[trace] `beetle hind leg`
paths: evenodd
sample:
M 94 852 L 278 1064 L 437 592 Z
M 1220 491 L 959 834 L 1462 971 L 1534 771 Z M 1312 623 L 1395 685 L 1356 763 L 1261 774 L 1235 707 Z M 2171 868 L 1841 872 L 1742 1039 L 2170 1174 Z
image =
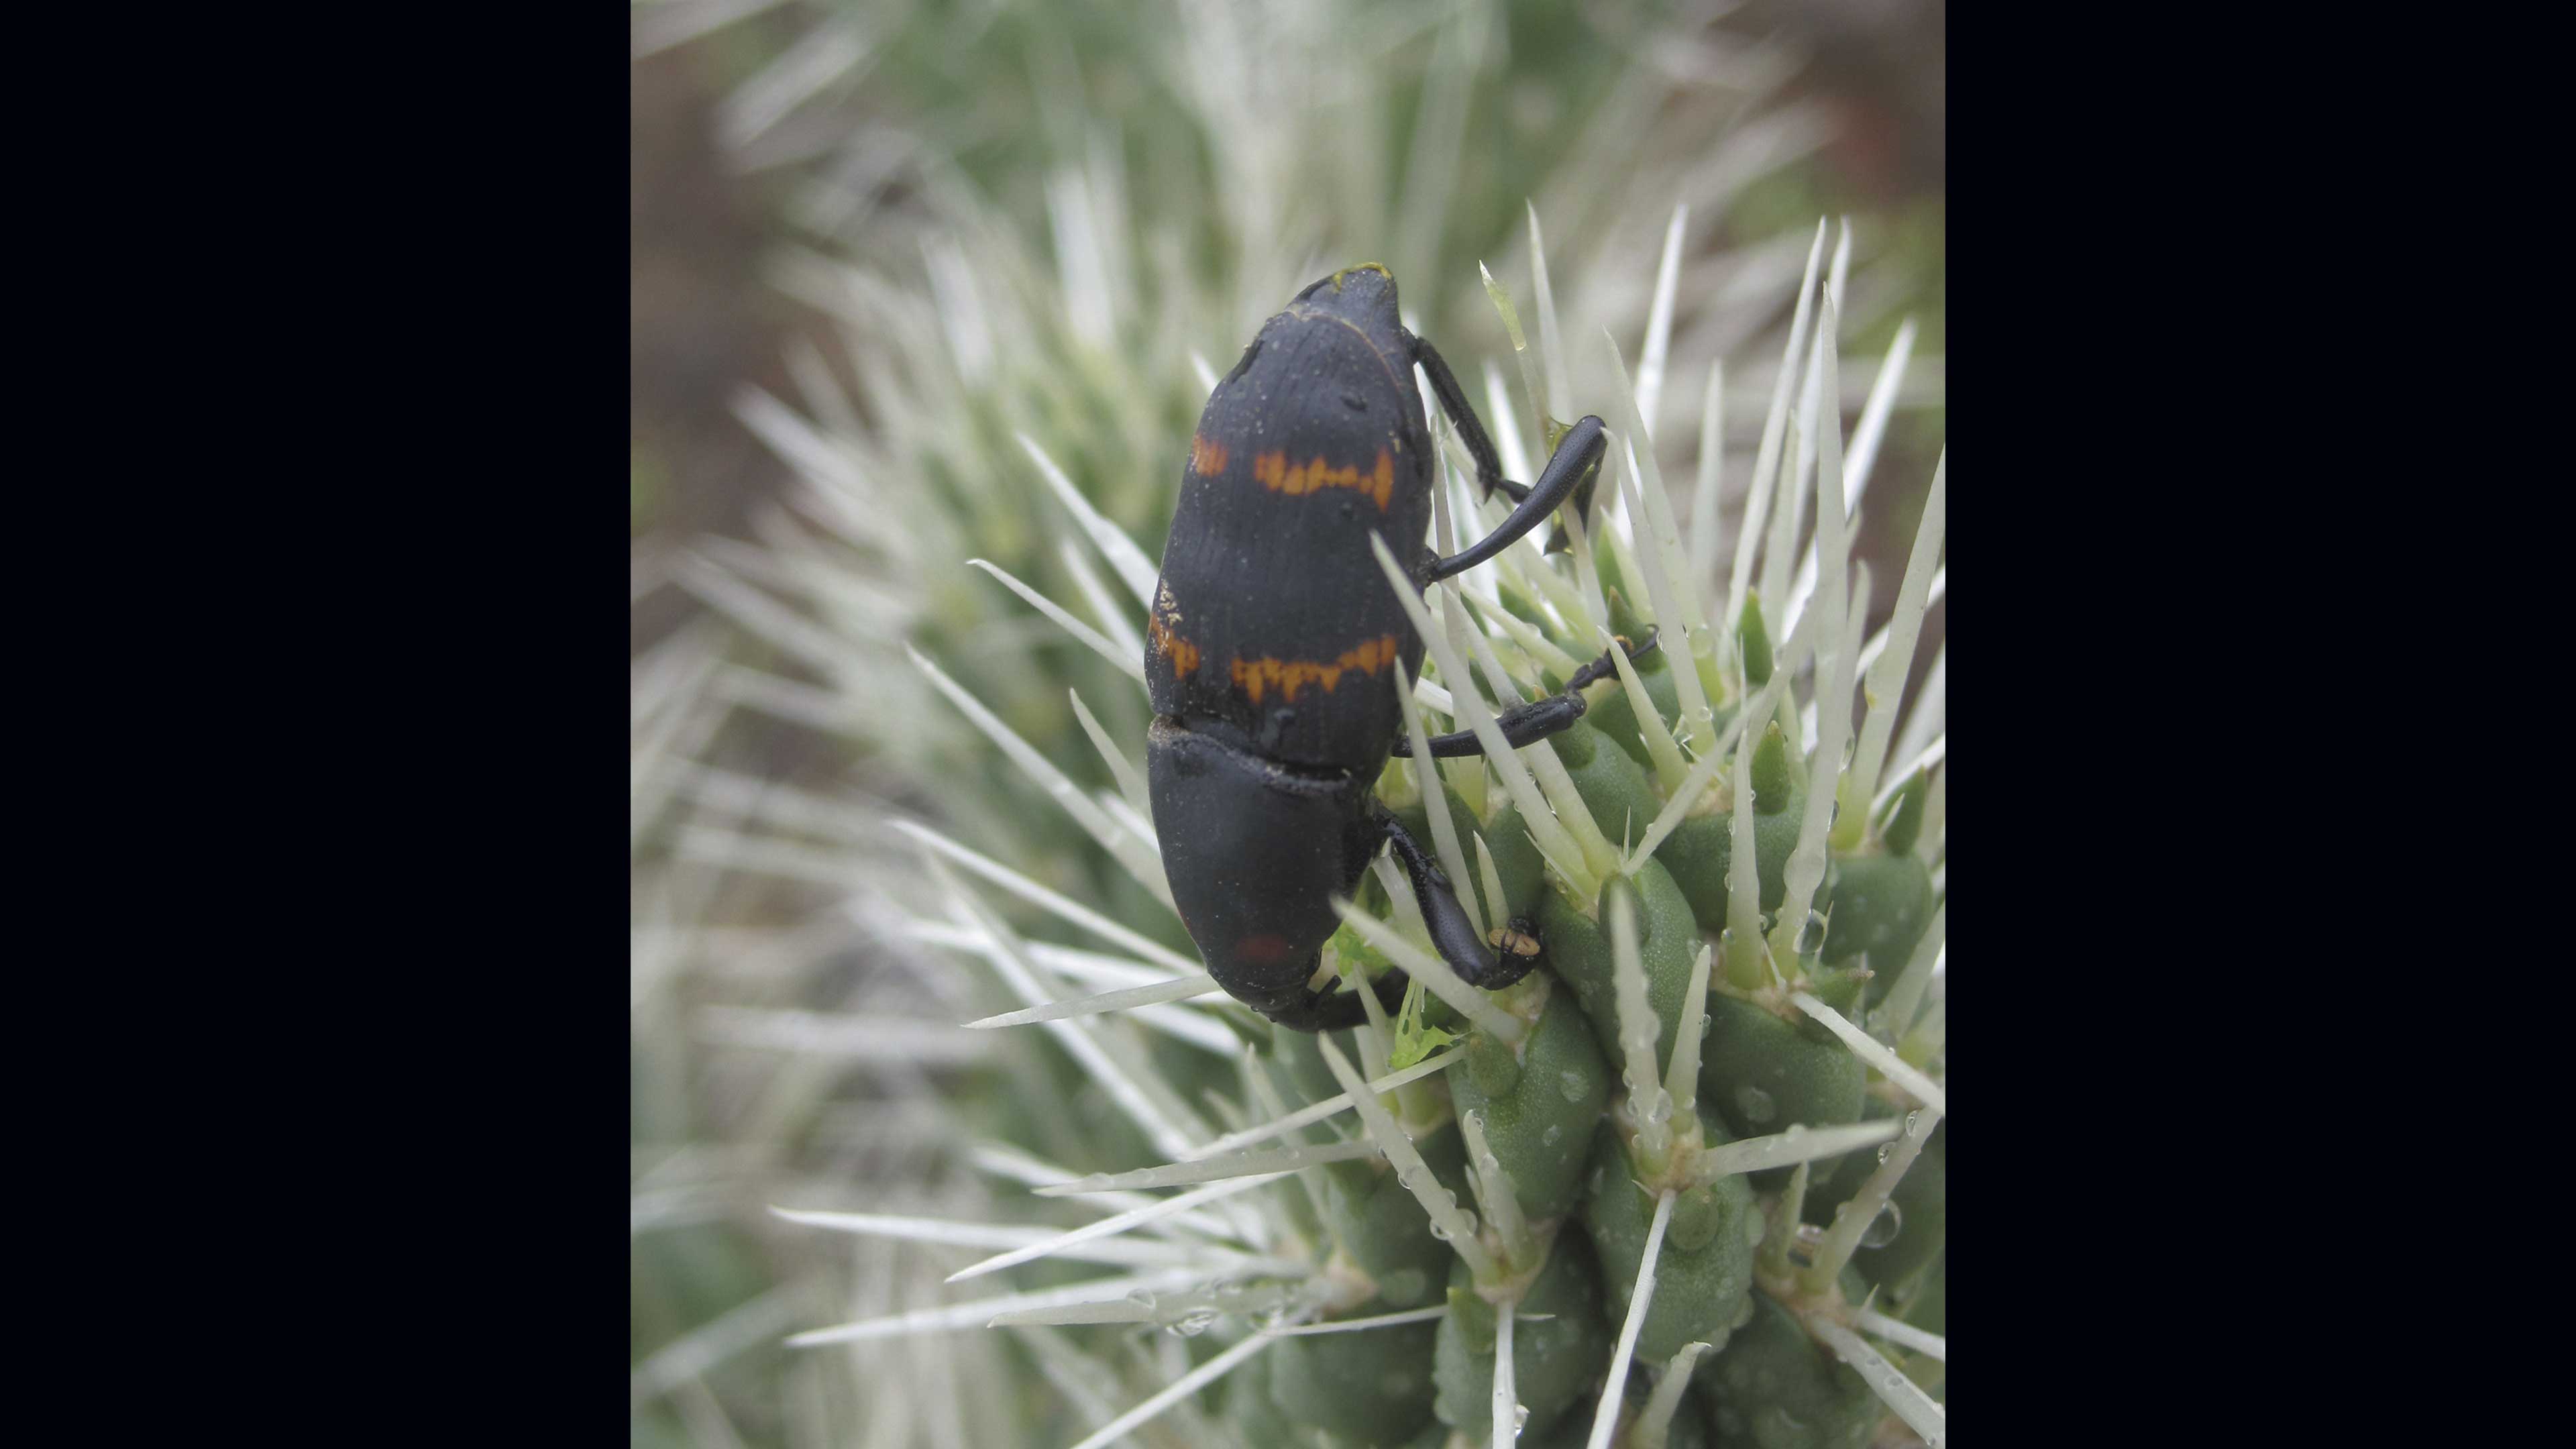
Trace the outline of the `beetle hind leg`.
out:
M 1280 1006 L 1255 1008 L 1267 1019 L 1287 1029 L 1306 1032 L 1337 1031 L 1357 1026 L 1367 1019 L 1366 1009 L 1356 990 L 1310 988 Z M 1370 983 L 1387 1015 L 1393 1016 L 1400 1010 L 1408 979 L 1401 971 L 1389 971 Z
M 1516 982 L 1536 966 L 1539 947 L 1533 923 L 1516 918 L 1489 940 L 1480 940 L 1450 881 L 1437 863 L 1392 815 L 1380 815 L 1380 825 L 1405 868 L 1434 945 L 1444 962 L 1468 984 L 1483 990 L 1499 990 Z

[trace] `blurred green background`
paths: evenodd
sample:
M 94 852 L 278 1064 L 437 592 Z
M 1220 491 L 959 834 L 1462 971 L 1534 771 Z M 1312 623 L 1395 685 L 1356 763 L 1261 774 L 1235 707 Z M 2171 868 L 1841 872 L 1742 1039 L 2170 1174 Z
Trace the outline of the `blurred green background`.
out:
M 1672 204 L 1692 203 L 1658 454 L 1687 481 L 1707 360 L 1727 360 L 1726 506 L 1745 477 L 1797 273 L 1818 216 L 1851 217 L 1856 241 L 1844 357 L 1864 385 L 1904 318 L 1915 321 L 1914 360 L 1881 456 L 1860 542 L 1886 612 L 1944 430 L 1944 6 L 1866 0 L 1332 5 L 670 0 L 630 11 L 632 849 L 632 1433 L 637 1444 L 1016 1444 L 1062 1388 L 1042 1349 L 977 1332 L 797 1353 L 779 1342 L 796 1329 L 936 1301 L 948 1259 L 779 1223 L 771 1203 L 1044 1220 L 1024 1194 L 1001 1207 L 961 1144 L 1006 1141 L 1082 1170 L 1137 1165 L 1123 1126 L 1042 1036 L 993 1041 L 932 1028 L 998 1008 L 988 984 L 904 934 L 913 853 L 852 822 L 908 814 L 1146 930 L 1134 887 L 901 663 L 914 640 L 1086 787 L 1108 783 L 1064 700 L 1077 687 L 1113 733 L 1142 729 L 1133 690 L 962 561 L 986 556 L 1062 600 L 1083 597 L 1052 546 L 1061 519 L 1014 440 L 1025 432 L 1151 554 L 1203 388 L 1190 359 L 1224 363 L 1297 283 L 1359 259 L 1393 264 L 1415 324 L 1440 342 L 1482 407 L 1487 363 L 1519 382 L 1475 269 L 1483 260 L 1531 316 L 1526 206 L 1539 213 L 1581 410 L 1607 411 L 1598 332 L 1608 325 L 1631 366 Z M 812 475 L 841 466 L 865 477 L 895 538 L 871 551 L 816 528 Z M 1151 1038 L 1179 1081 L 1214 1060 Z M 917 1023 L 891 1051 L 865 1025 Z

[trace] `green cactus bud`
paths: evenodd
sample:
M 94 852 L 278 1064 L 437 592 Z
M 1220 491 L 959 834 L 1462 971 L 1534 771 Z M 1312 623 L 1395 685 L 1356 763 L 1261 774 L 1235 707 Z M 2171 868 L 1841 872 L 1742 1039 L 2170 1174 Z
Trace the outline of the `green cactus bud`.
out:
M 1376 1282 L 1380 1297 L 1391 1310 L 1420 1307 L 1436 1301 L 1451 1250 L 1431 1234 L 1431 1225 L 1416 1197 L 1398 1181 L 1394 1168 L 1381 1156 L 1325 1165 L 1323 1169 L 1325 1217 L 1342 1249 Z M 1467 1202 L 1463 1142 L 1453 1121 L 1416 1140 L 1415 1145 L 1438 1180 Z
M 1789 759 L 1787 739 L 1775 719 L 1767 724 L 1757 744 L 1750 771 L 1755 794 L 1755 809 L 1758 814 L 1768 815 L 1789 811 L 1793 798 L 1803 805 L 1803 781 L 1797 779 Z
M 1432 1374 L 1437 1322 L 1425 1322 L 1341 1333 L 1285 1337 L 1260 1356 L 1270 1360 L 1270 1402 L 1282 1419 L 1331 1433 L 1349 1444 L 1382 1449 L 1400 1449 L 1433 1419 L 1431 1397 L 1422 1390 Z M 1371 1316 L 1405 1306 L 1379 1301 L 1355 1310 L 1349 1317 Z
M 1514 1198 L 1531 1221 L 1561 1217 L 1576 1203 L 1590 1148 L 1590 1134 L 1609 1096 L 1612 1075 L 1572 993 L 1555 989 L 1516 1057 L 1479 1033 L 1470 1038 L 1469 1056 L 1448 1068 L 1447 1077 L 1456 1111 L 1479 1116 L 1488 1145 L 1514 1185 Z M 1479 1069 L 1479 1041 L 1487 1055 L 1498 1051 L 1517 1068 L 1498 1090 L 1491 1085 L 1504 1077 L 1490 1066 Z
M 1665 864 L 1688 899 L 1701 929 L 1714 934 L 1725 929 L 1729 899 L 1728 879 L 1733 847 L 1732 818 L 1726 811 L 1687 818 L 1658 846 L 1655 858 Z M 1789 786 L 1778 811 L 1763 813 L 1759 789 L 1753 824 L 1757 874 L 1763 910 L 1776 912 L 1785 897 L 1785 867 L 1799 834 L 1805 796 L 1804 781 L 1788 771 Z M 1757 752 L 1755 767 L 1758 777 L 1761 756 Z
M 1716 1195 L 1703 1187 L 1680 1194 L 1668 1224 L 1666 1242 L 1671 1248 L 1684 1252 L 1696 1252 L 1710 1240 L 1725 1223 L 1724 1207 Z
M 1481 829 L 1501 882 L 1508 909 L 1506 918 L 1537 919 L 1542 898 L 1554 894 L 1547 888 L 1544 861 L 1516 804 L 1506 800 Z M 1463 844 L 1471 857 L 1475 851 L 1471 841 Z
M 1884 1413 L 1882 1405 L 1861 1376 L 1815 1340 L 1791 1312 L 1765 1295 L 1755 1295 L 1752 1317 L 1716 1355 L 1704 1359 L 1696 1379 L 1708 1403 L 1714 1446 L 1756 1446 L 1760 1449 L 1865 1449 Z
M 1594 565 L 1606 600 L 1609 604 L 1615 628 L 1623 607 L 1616 595 L 1624 593 L 1633 598 L 1645 598 L 1642 585 L 1630 579 L 1622 562 L 1623 548 L 1605 545 L 1605 540 L 1596 529 L 1593 535 Z M 1593 529 L 1592 517 L 1585 515 L 1587 529 Z
M 1588 724 L 1579 722 L 1553 738 L 1551 744 L 1583 798 L 1596 825 L 1611 842 L 1622 846 L 1644 834 L 1662 807 L 1662 801 L 1639 762 L 1620 749 L 1612 748 L 1606 738 Z
M 1668 1058 L 1686 992 L 1693 958 L 1701 943 L 1700 929 L 1689 902 L 1658 859 L 1649 859 L 1631 880 L 1636 891 L 1640 951 L 1647 978 L 1647 1002 L 1660 1021 L 1656 1060 Z M 1625 1060 L 1619 1040 L 1612 949 L 1607 921 L 1595 921 L 1567 905 L 1555 891 L 1545 893 L 1538 920 L 1548 963 L 1576 996 L 1606 1061 Z
M 1943 1249 L 1946 1235 L 1946 1118 L 1935 1127 L 1913 1163 L 1896 1185 L 1890 1200 L 1895 1210 L 1893 1223 L 1873 1224 L 1853 1257 L 1852 1269 L 1885 1294 L 1909 1290 Z M 1835 1209 L 1853 1198 L 1879 1164 L 1874 1152 L 1853 1152 L 1836 1163 L 1830 1176 L 1819 1176 L 1803 1208 L 1803 1216 L 1810 1222 L 1830 1223 Z M 1901 1110 L 1873 1096 L 1865 1104 L 1861 1121 L 1894 1117 Z
M 1721 1346 L 1747 1313 L 1751 1299 L 1753 1253 L 1764 1226 L 1744 1177 L 1727 1176 L 1704 1188 L 1717 1227 L 1694 1251 L 1673 1243 L 1669 1226 L 1656 1263 L 1654 1290 L 1634 1349 L 1647 1362 L 1666 1359 L 1692 1340 Z M 1606 1120 L 1596 1131 L 1582 1220 L 1602 1263 L 1606 1310 L 1622 1314 L 1634 1291 L 1656 1203 L 1635 1180 L 1635 1170 L 1616 1130 Z
M 1808 992 L 1820 1001 L 1846 1017 L 1856 1014 L 1864 985 L 1875 980 L 1864 964 L 1856 961 L 1845 967 L 1838 967 L 1814 964 L 1807 967 Z M 1825 943 L 1829 948 L 1832 937 L 1829 933 Z
M 1902 789 L 1890 817 L 1882 830 L 1882 840 L 1891 855 L 1910 855 L 1919 837 L 1928 793 L 1929 771 L 1918 770 Z
M 1761 1004 L 1718 991 L 1710 995 L 1699 1079 L 1699 1099 L 1703 1114 L 1713 1109 L 1736 1137 L 1772 1135 L 1795 1123 L 1815 1128 L 1859 1121 L 1866 1095 L 1867 1069 L 1843 1042 L 1809 1017 L 1787 1020 Z M 1766 1190 L 1786 1178 L 1787 1168 L 1756 1175 Z
M 1655 625 L 1631 604 L 1629 593 L 1624 585 L 1614 586 L 1611 580 L 1615 570 L 1604 555 L 1603 580 L 1613 635 L 1633 641 L 1643 640 Z
M 1739 622 L 1738 631 L 1747 683 L 1754 688 L 1759 688 L 1769 682 L 1773 669 L 1772 649 L 1762 616 L 1758 598 L 1748 593 Z
M 1592 1250 L 1580 1232 L 1558 1234 L 1546 1262 L 1525 1293 L 1515 1313 L 1554 1315 L 1542 1320 L 1515 1320 L 1512 1369 L 1517 1400 L 1529 1413 L 1522 1432 L 1545 1431 L 1593 1386 L 1614 1347 L 1615 1332 L 1602 1326 L 1599 1265 Z M 1480 1444 L 1489 1441 L 1496 1342 L 1496 1310 L 1475 1293 L 1464 1263 L 1454 1264 L 1448 1291 L 1450 1313 L 1438 1323 L 1434 1373 L 1437 1417 Z
M 1865 963 L 1874 974 L 1867 984 L 1866 998 L 1873 1006 L 1891 989 L 1934 914 L 1935 902 L 1928 866 L 1915 854 L 1851 856 L 1834 860 L 1820 896 L 1819 907 L 1831 906 L 1831 926 L 1820 957 L 1826 964 Z
M 1608 687 L 1596 689 L 1583 720 L 1615 743 L 1642 767 L 1652 765 L 1642 738 L 1641 725 L 1624 688 L 1614 678 Z M 1631 661 L 1650 699 L 1668 723 L 1679 716 L 1678 688 L 1667 658 L 1669 651 L 1660 647 Z
M 1464 1057 L 1451 1068 L 1451 1094 L 1463 1111 L 1468 1109 L 1468 1093 L 1473 1092 L 1477 1101 L 1487 1101 L 1514 1093 L 1522 1075 L 1522 1064 L 1513 1047 L 1483 1032 L 1476 1032 L 1469 1036 Z

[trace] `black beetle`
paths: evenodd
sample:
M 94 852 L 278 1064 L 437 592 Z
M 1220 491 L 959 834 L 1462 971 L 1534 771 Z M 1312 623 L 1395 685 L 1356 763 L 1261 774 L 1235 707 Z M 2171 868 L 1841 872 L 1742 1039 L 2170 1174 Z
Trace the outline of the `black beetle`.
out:
M 1391 754 L 1408 753 L 1393 663 L 1417 675 L 1424 648 L 1375 561 L 1368 538 L 1381 533 L 1399 558 L 1413 557 L 1416 590 L 1489 560 L 1551 515 L 1600 464 L 1606 439 L 1599 417 L 1585 416 L 1564 435 L 1534 486 L 1504 481 L 1492 442 L 1439 352 L 1400 325 L 1395 279 L 1371 263 L 1313 283 L 1267 323 L 1211 395 L 1195 433 L 1150 615 L 1146 665 L 1155 718 L 1149 736 L 1150 805 L 1176 907 L 1215 981 L 1266 1018 L 1294 1030 L 1338 1030 L 1364 1018 L 1358 994 L 1312 987 L 1322 947 L 1339 926 L 1330 898 L 1350 894 L 1382 845 L 1395 847 L 1442 958 L 1470 984 L 1498 990 L 1531 970 L 1537 943 L 1530 922 L 1513 921 L 1498 960 L 1477 937 L 1443 870 L 1370 793 Z M 1457 429 L 1488 497 L 1499 487 L 1517 506 L 1490 536 L 1446 559 L 1423 546 L 1433 509 L 1433 451 L 1413 371 L 1418 362 Z M 1583 667 L 1560 694 L 1505 710 L 1498 723 L 1516 747 L 1566 728 L 1586 709 L 1579 690 L 1612 670 L 1608 655 Z M 1481 754 L 1472 732 L 1432 738 L 1433 756 Z M 1393 1009 L 1406 982 L 1396 972 L 1379 979 L 1380 1000 Z

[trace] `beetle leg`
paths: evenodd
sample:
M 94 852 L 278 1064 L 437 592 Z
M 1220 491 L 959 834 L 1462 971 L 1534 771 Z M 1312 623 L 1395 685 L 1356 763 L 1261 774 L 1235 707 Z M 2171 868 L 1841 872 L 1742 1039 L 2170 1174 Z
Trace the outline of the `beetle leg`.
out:
M 1585 713 L 1587 706 L 1581 691 L 1589 685 L 1612 674 L 1616 667 L 1608 650 L 1577 670 L 1560 693 L 1507 709 L 1498 715 L 1495 722 L 1508 743 L 1516 749 L 1564 731 Z M 1436 759 L 1481 756 L 1484 748 L 1471 729 L 1430 737 L 1427 752 Z M 1658 635 L 1651 630 L 1642 643 L 1627 647 L 1627 654 L 1632 660 L 1655 649 Z M 1398 737 L 1391 752 L 1398 757 L 1411 757 L 1410 738 Z
M 1405 868 L 1434 945 L 1442 959 L 1469 985 L 1491 991 L 1512 985 L 1536 965 L 1535 937 L 1528 922 L 1515 920 L 1507 926 L 1515 947 L 1503 950 L 1498 961 L 1486 941 L 1479 940 L 1469 917 L 1440 866 L 1393 816 L 1380 811 L 1380 825 Z
M 1356 1026 L 1366 1020 L 1366 1010 L 1355 990 L 1342 989 L 1310 990 L 1280 1009 L 1260 1011 L 1267 1019 L 1288 1029 L 1309 1032 L 1337 1031 Z M 1400 971 L 1388 971 L 1372 983 L 1383 1009 L 1391 1017 L 1400 1011 L 1408 978 Z
M 1611 650 L 1605 650 L 1598 658 L 1580 667 L 1567 683 L 1567 691 L 1578 691 L 1599 680 L 1610 677 L 1616 672 Z M 1620 635 L 1616 647 L 1624 649 L 1626 656 L 1633 661 L 1653 651 L 1659 644 L 1659 627 L 1650 626 L 1642 640 L 1632 643 Z
M 1554 513 L 1599 464 L 1606 449 L 1606 433 L 1599 417 L 1587 415 L 1566 432 L 1537 482 L 1496 530 L 1461 553 L 1432 564 L 1426 582 L 1456 575 L 1495 557 Z
M 1444 359 L 1426 338 L 1412 337 L 1416 360 L 1420 363 L 1445 413 L 1449 416 L 1476 467 L 1476 476 L 1486 498 L 1499 489 L 1518 502 L 1527 498 L 1530 487 L 1503 479 L 1498 453 L 1482 423 Z
M 1553 735 L 1571 726 L 1587 709 L 1581 695 L 1571 690 L 1507 709 L 1496 717 L 1496 723 L 1508 743 L 1516 749 Z M 1434 758 L 1455 758 L 1481 756 L 1485 748 L 1472 730 L 1462 730 L 1428 738 L 1428 754 Z M 1391 752 L 1397 757 L 1411 757 L 1410 738 L 1398 737 Z

